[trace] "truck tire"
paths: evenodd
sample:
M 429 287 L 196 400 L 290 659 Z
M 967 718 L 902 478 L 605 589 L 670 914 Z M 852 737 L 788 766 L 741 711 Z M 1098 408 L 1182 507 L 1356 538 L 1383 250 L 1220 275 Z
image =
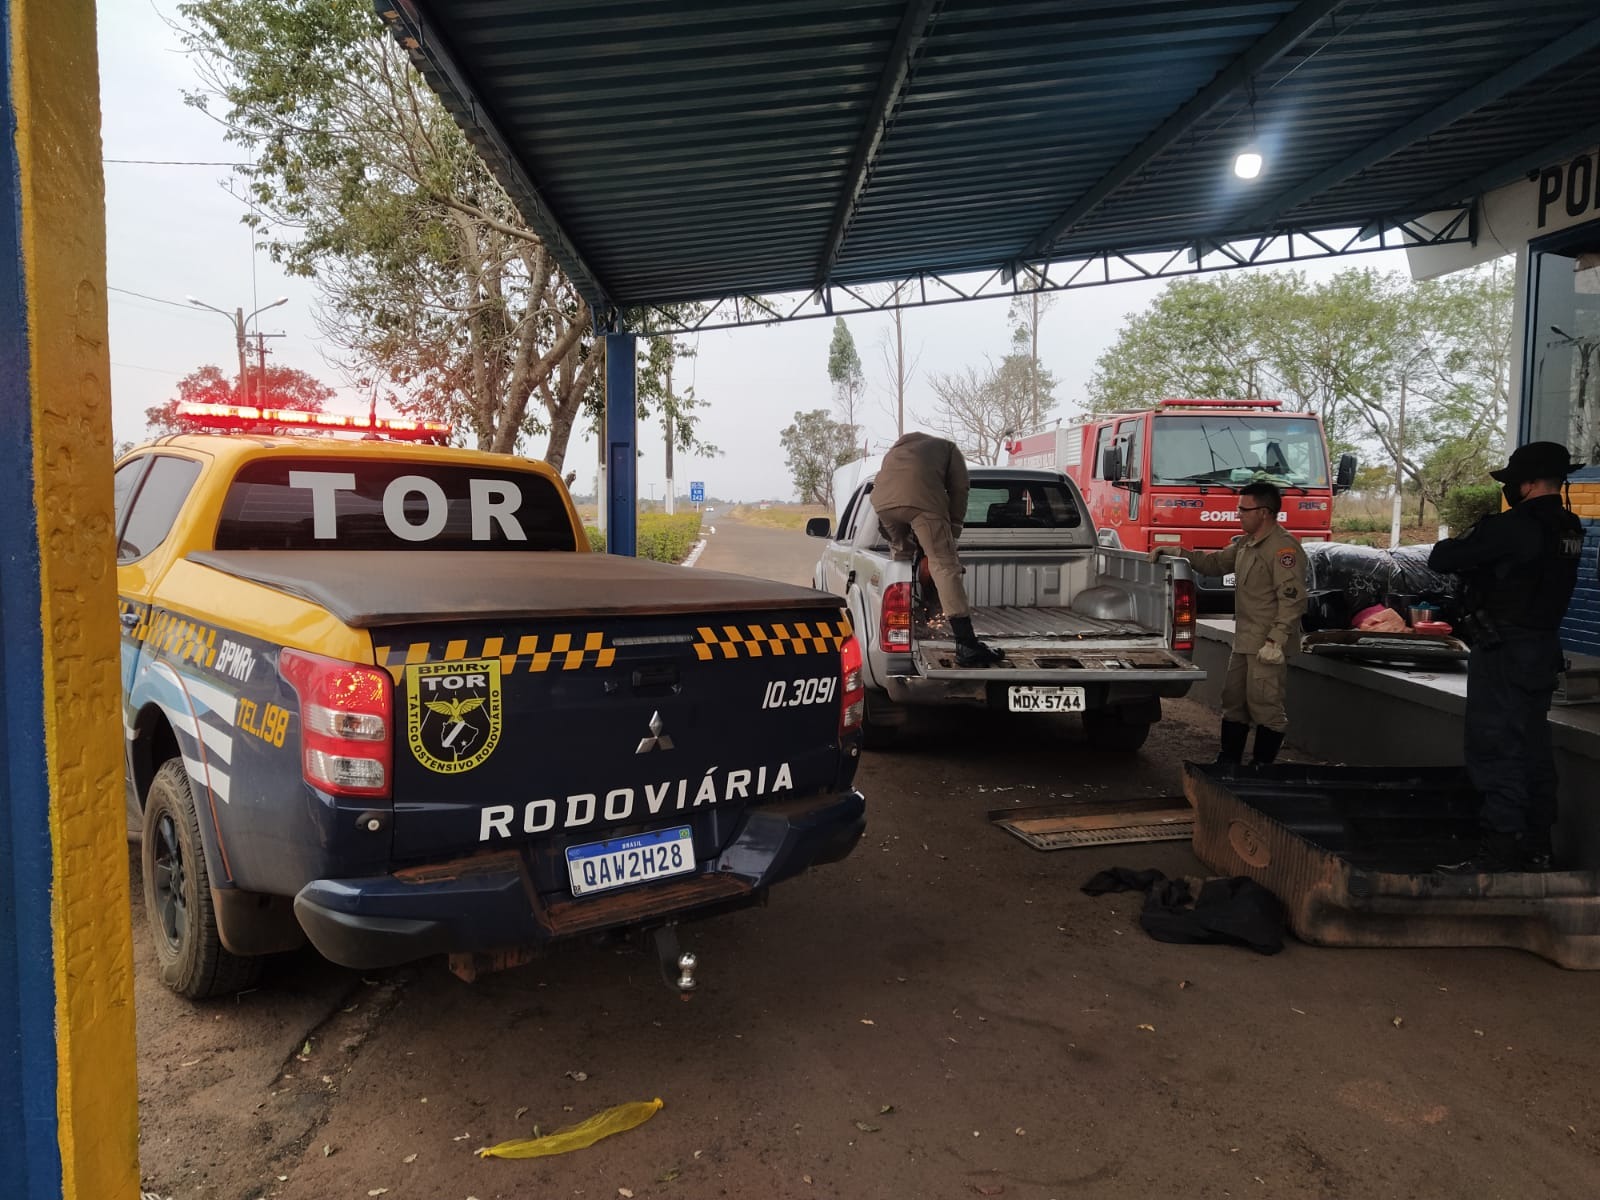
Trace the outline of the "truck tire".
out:
M 869 749 L 886 749 L 898 744 L 909 723 L 909 714 L 903 706 L 895 705 L 881 692 L 868 688 L 864 694 L 864 707 L 862 729 L 863 747 Z
M 1097 750 L 1119 753 L 1137 752 L 1147 740 L 1152 722 L 1132 715 L 1119 708 L 1090 709 L 1083 714 L 1084 727 L 1090 743 Z
M 155 775 L 145 801 L 141 852 L 144 905 L 161 982 L 192 1001 L 236 993 L 251 986 L 259 976 L 262 960 L 232 955 L 221 943 L 192 791 L 183 762 L 177 758 L 166 761 Z

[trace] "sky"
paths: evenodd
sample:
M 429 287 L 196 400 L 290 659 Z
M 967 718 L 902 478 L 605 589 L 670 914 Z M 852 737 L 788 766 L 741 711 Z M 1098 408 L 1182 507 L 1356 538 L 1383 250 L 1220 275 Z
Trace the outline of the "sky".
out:
M 145 410 L 172 398 L 179 378 L 210 362 L 233 376 L 237 360 L 232 317 L 192 307 L 189 296 L 227 312 L 251 312 L 285 296 L 288 303 L 261 313 L 250 327 L 281 336 L 268 340 L 272 364 L 303 369 L 339 389 L 334 411 L 366 412 L 365 398 L 342 383 L 337 350 L 318 334 L 316 281 L 287 277 L 264 251 L 254 251 L 245 203 L 229 192 L 227 166 L 155 164 L 236 163 L 242 152 L 224 141 L 222 125 L 182 100 L 198 83 L 172 27 L 177 0 L 98 0 L 107 217 L 109 302 L 114 433 L 118 443 L 145 439 Z M 676 456 L 677 491 L 699 479 L 709 495 L 727 500 L 794 499 L 779 436 L 797 412 L 833 406 L 826 364 L 833 321 L 818 319 L 697 335 L 697 355 L 681 367 L 702 405 L 701 437 L 723 451 L 718 457 Z M 1125 321 L 1148 306 L 1163 284 L 1138 282 L 1060 292 L 1041 325 L 1040 358 L 1058 380 L 1056 416 L 1078 412 L 1097 358 L 1112 345 Z M 908 396 L 907 428 L 933 428 L 934 401 L 928 378 L 999 359 L 1009 348 L 1008 301 L 1002 298 L 906 310 L 907 355 L 917 361 Z M 892 328 L 887 315 L 848 318 L 868 384 L 864 424 L 875 453 L 893 440 L 892 393 L 881 349 Z M 658 424 L 640 425 L 639 496 L 647 499 L 665 496 L 663 439 Z M 1302 265 L 1313 279 L 1353 265 L 1404 272 L 1404 254 L 1390 251 Z M 574 433 L 565 466 L 578 472 L 574 491 L 593 490 L 597 449 L 592 439 Z

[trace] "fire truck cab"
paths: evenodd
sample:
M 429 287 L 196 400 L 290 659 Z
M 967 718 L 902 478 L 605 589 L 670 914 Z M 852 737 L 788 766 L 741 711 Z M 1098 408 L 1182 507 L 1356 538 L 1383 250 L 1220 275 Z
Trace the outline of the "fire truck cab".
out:
M 1355 455 L 1345 454 L 1331 473 L 1324 429 L 1316 413 L 1283 411 L 1281 400 L 1167 399 L 1151 409 L 1103 415 L 1017 439 L 1009 445 L 1011 466 L 1057 467 L 1071 476 L 1083 494 L 1103 545 L 1141 552 L 1162 544 L 1205 550 L 1221 549 L 1238 534 L 1237 491 L 1259 480 L 1279 486 L 1284 498 L 1278 521 L 1303 542 L 1327 541 L 1330 535 L 1333 497 L 1352 486 L 1357 466 Z M 1231 599 L 1232 578 L 1196 576 L 1202 592 L 1214 601 Z

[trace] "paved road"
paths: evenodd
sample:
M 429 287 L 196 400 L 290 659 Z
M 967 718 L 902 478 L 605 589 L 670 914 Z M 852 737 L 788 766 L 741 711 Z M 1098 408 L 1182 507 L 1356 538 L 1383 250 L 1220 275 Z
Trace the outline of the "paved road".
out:
M 704 988 L 687 1004 L 663 988 L 649 958 L 588 944 L 467 986 L 433 963 L 360 977 L 297 954 L 279 964 L 259 991 L 235 1001 L 190 1007 L 150 984 L 148 950 L 139 948 L 145 1179 L 163 1196 L 248 1200 L 388 1199 L 699 1197 L 1264 1197 L 1590 1197 L 1600 1168 L 1600 1039 L 1594 1038 L 1596 980 L 1511 951 L 1332 951 L 1292 943 L 1278 956 L 1149 941 L 1128 896 L 1084 897 L 1078 885 L 1104 866 L 1155 866 L 1173 876 L 1200 870 L 1184 844 L 1038 853 L 990 825 L 989 810 L 1059 799 L 1172 794 L 1179 760 L 1211 753 L 1213 715 L 1182 701 L 1132 760 L 1090 752 L 1071 718 L 933 724 L 901 752 L 866 756 L 858 781 L 870 800 L 869 834 L 853 858 L 776 889 L 770 906 L 691 927 L 684 937 L 701 958 Z M 516 1162 L 476 1160 L 475 1147 L 572 1122 L 612 1104 L 661 1096 L 667 1107 L 642 1128 L 564 1158 Z M 702 563 L 724 569 L 752 565 L 804 583 L 815 543 L 722 520 Z
M 723 518 L 704 521 L 707 544 L 696 564 L 700 568 L 761 577 L 807 586 L 812 584 L 812 572 L 824 542 L 806 536 L 802 531 L 778 530 Z

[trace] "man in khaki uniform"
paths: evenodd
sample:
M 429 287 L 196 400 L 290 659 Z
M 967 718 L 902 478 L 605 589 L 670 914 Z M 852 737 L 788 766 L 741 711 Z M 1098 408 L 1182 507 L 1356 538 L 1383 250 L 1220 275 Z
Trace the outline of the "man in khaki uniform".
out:
M 969 492 L 968 470 L 962 452 L 953 442 L 915 431 L 899 438 L 886 454 L 872 485 L 873 506 L 895 561 L 912 561 L 915 545 L 920 545 L 928 560 L 934 582 L 957 643 L 957 663 L 963 666 L 990 666 L 1000 661 L 1005 655 L 979 642 L 974 633 L 955 542 L 963 527 Z
M 1168 546 L 1157 547 L 1148 554 L 1152 561 L 1167 553 L 1186 557 L 1202 574 L 1235 574 L 1235 636 L 1222 695 L 1223 717 L 1218 765 L 1240 765 L 1252 722 L 1256 727 L 1253 763 L 1273 763 L 1285 736 L 1286 648 L 1298 644 L 1301 620 L 1307 605 L 1304 553 L 1299 541 L 1277 523 L 1282 497 L 1277 487 L 1260 481 L 1241 488 L 1237 507 L 1243 535 L 1231 545 L 1217 552 L 1188 551 Z

